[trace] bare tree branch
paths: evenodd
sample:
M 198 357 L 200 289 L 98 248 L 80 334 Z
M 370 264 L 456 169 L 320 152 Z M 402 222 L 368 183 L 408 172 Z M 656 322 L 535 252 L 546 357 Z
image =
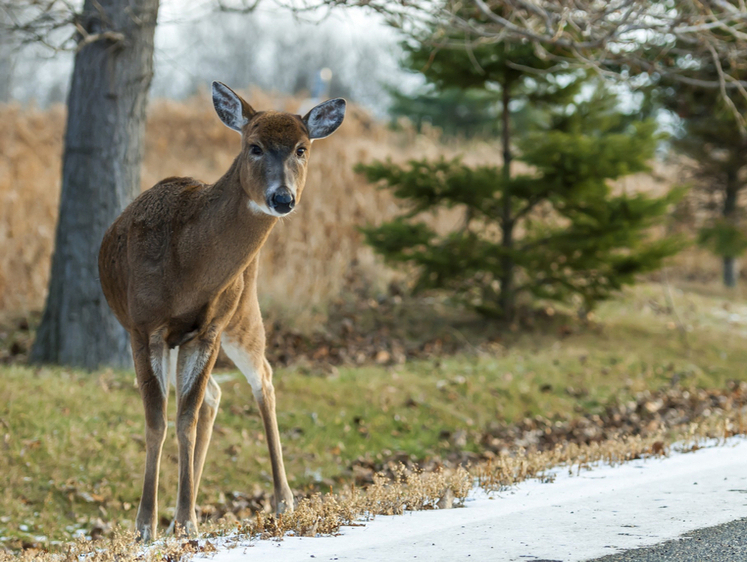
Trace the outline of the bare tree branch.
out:
M 714 47 L 709 42 L 707 46 L 712 56 L 713 62 L 718 74 L 718 78 L 722 97 L 733 114 L 738 125 L 744 135 L 747 130 L 745 127 L 745 120 L 741 113 L 727 92 L 727 80 L 720 61 L 719 56 Z
M 391 25 L 411 29 L 439 29 L 432 42 L 440 48 L 467 48 L 479 44 L 502 41 L 535 43 L 539 55 L 564 66 L 592 68 L 601 75 L 641 83 L 663 77 L 671 81 L 721 91 L 727 105 L 734 107 L 727 99 L 735 95 L 747 97 L 747 3 L 743 0 L 264 0 L 299 15 L 318 16 L 338 8 L 363 7 L 383 15 Z M 40 42 L 56 49 L 75 49 L 96 40 L 120 40 L 115 30 L 85 34 L 76 23 L 76 9 L 80 0 L 0 0 L 0 31 L 11 31 L 27 42 Z M 215 10 L 246 14 L 257 9 L 260 0 L 213 0 Z M 705 77 L 699 70 L 706 66 L 715 66 L 717 73 Z
M 255 11 L 259 5 L 261 0 L 238 0 L 234 1 L 226 0 L 216 0 L 216 6 L 219 11 L 230 13 L 247 14 Z
M 89 44 L 103 40 L 115 43 L 120 42 L 125 40 L 125 35 L 119 32 L 111 31 L 107 31 L 91 34 L 86 31 L 80 23 L 76 22 L 75 27 L 80 36 L 80 40 L 77 42 L 76 51 L 79 51 Z
M 680 0 L 670 3 L 647 0 L 509 0 L 471 0 L 479 15 L 475 18 L 463 5 L 454 0 L 441 11 L 442 24 L 487 40 L 499 37 L 503 40 L 530 41 L 542 46 L 550 56 L 571 64 L 578 63 L 627 76 L 640 73 L 672 76 L 676 80 L 705 87 L 722 89 L 729 93 L 747 88 L 747 8 L 742 0 L 736 2 L 724 0 Z M 708 81 L 694 75 L 700 61 L 706 58 L 710 61 L 730 61 L 729 69 L 721 68 L 719 77 Z M 667 53 L 675 43 L 686 45 L 693 64 L 690 68 L 679 66 Z
M 465 48 L 464 36 L 472 38 L 472 46 L 495 42 L 534 43 L 540 57 L 556 61 L 563 69 L 581 67 L 592 70 L 602 76 L 627 81 L 636 87 L 662 80 L 703 88 L 718 89 L 741 129 L 747 134 L 747 122 L 738 110 L 734 96 L 747 98 L 747 5 L 744 0 L 449 0 L 437 5 L 423 0 L 402 0 L 405 11 L 430 11 L 430 26 L 438 30 L 432 42 L 440 48 Z M 374 0 L 359 0 L 368 4 Z
M 40 43 L 53 50 L 68 50 L 74 48 L 74 25 L 78 7 L 70 0 L 0 0 L 0 32 L 13 37 L 16 44 Z

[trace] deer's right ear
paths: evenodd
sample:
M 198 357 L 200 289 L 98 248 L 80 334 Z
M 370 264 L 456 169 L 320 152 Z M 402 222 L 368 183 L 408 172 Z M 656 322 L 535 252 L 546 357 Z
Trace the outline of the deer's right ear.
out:
M 251 106 L 230 88 L 221 82 L 215 81 L 212 84 L 212 96 L 214 107 L 221 121 L 228 127 L 236 131 L 241 132 L 244 125 L 248 123 L 251 118 L 256 112 Z

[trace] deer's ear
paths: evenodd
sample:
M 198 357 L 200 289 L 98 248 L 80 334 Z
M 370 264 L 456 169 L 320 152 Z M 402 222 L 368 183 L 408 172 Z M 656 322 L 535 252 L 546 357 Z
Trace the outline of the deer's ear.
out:
M 336 98 L 322 103 L 311 109 L 303 119 L 309 132 L 309 137 L 311 140 L 324 138 L 332 134 L 339 128 L 343 121 L 345 115 L 346 105 L 346 101 L 341 98 Z
M 214 108 L 222 122 L 228 127 L 239 132 L 241 132 L 244 125 L 248 123 L 251 118 L 256 112 L 247 102 L 226 85 L 215 80 L 212 84 L 212 96 Z

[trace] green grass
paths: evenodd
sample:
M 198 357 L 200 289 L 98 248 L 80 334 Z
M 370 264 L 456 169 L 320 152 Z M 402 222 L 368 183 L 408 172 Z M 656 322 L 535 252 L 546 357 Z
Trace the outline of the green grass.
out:
M 449 455 L 459 444 L 447 437 L 460 431 L 466 441 L 460 448 L 479 452 L 481 432 L 494 421 L 515 422 L 530 416 L 562 417 L 599 412 L 609 400 L 623 400 L 635 393 L 680 381 L 684 386 L 723 387 L 728 380 L 743 378 L 747 355 L 747 301 L 705 294 L 701 291 L 673 292 L 670 299 L 660 285 L 644 285 L 601 307 L 590 325 L 557 315 L 541 326 L 505 336 L 503 340 L 458 356 L 389 367 L 340 368 L 332 376 L 308 374 L 308 370 L 279 370 L 275 376 L 279 419 L 290 483 L 295 490 L 334 486 L 350 481 L 350 465 L 358 457 L 384 458 L 397 451 L 420 459 Z M 144 453 L 142 408 L 132 373 L 99 372 L 91 375 L 59 368 L 0 367 L 0 471 L 4 483 L 0 496 L 0 542 L 17 548 L 22 541 L 67 540 L 78 529 L 89 531 L 95 519 L 127 525 L 134 520 L 140 493 Z M 223 397 L 197 503 L 218 505 L 233 491 L 251 492 L 256 487 L 271 490 L 270 466 L 259 415 L 248 385 L 237 372 L 221 373 Z M 164 449 L 159 502 L 162 514 L 168 516 L 176 495 L 176 446 L 172 427 Z

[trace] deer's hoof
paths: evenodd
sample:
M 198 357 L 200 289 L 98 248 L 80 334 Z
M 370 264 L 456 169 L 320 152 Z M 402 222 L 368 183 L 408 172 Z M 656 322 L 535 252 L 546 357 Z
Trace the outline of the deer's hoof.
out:
M 295 501 L 292 493 L 290 489 L 286 489 L 280 495 L 276 494 L 276 513 L 279 515 L 284 513 L 288 513 L 293 511 L 295 506 Z
M 170 525 L 166 533 L 180 538 L 189 537 L 195 537 L 198 533 L 198 528 L 196 520 L 191 520 L 181 521 L 173 520 Z
M 139 542 L 148 543 L 152 542 L 156 538 L 155 526 L 150 524 L 144 524 L 140 525 L 137 525 L 138 534 L 137 539 Z

